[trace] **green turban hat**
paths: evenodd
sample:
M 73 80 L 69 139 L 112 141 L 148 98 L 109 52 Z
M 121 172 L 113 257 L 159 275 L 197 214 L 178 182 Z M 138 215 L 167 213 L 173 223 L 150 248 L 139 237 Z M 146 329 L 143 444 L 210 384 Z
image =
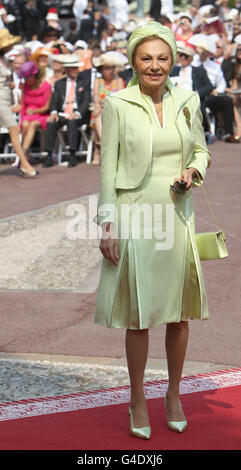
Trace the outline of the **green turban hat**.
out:
M 142 40 L 155 37 L 160 39 L 166 42 L 170 47 L 172 54 L 172 66 L 174 66 L 176 62 L 177 56 L 177 47 L 175 38 L 170 28 L 162 25 L 158 22 L 150 22 L 135 29 L 128 40 L 127 51 L 128 58 L 131 65 L 133 68 L 133 55 L 135 50 L 138 45 Z M 132 79 L 128 84 L 128 87 L 135 85 L 139 83 L 137 74 L 134 71 L 134 75 Z

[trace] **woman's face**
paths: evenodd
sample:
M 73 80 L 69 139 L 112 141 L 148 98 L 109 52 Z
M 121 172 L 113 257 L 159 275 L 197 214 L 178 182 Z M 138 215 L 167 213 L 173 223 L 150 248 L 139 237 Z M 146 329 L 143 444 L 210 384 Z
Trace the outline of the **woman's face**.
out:
M 189 32 L 191 29 L 191 23 L 189 19 L 185 17 L 183 17 L 180 22 L 183 33 Z
M 171 68 L 172 64 L 172 55 L 171 50 L 168 44 L 160 39 L 151 39 L 153 40 L 148 40 L 138 45 L 135 52 L 133 64 L 139 79 L 140 87 L 143 89 L 148 88 L 152 88 L 161 87 L 165 82 L 167 78 Z
M 40 68 L 43 67 L 47 67 L 48 65 L 48 56 L 44 55 L 41 55 L 38 60 L 38 65 Z
M 115 75 L 115 67 L 113 66 L 102 66 L 101 70 L 102 76 L 105 79 L 103 80 L 109 81 L 113 80 Z

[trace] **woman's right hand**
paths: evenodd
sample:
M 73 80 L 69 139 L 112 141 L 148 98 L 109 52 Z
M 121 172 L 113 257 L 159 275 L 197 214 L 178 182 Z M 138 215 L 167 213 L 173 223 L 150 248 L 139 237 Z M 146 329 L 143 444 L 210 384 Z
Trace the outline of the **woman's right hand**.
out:
M 101 240 L 99 247 L 103 255 L 106 259 L 110 261 L 116 266 L 117 266 L 119 258 L 118 251 L 118 239 L 113 237 L 114 229 L 114 224 L 110 222 L 103 224 L 102 229 L 102 234 L 105 233 L 105 237 L 102 237 Z M 109 236 L 108 237 L 107 232 L 111 232 Z

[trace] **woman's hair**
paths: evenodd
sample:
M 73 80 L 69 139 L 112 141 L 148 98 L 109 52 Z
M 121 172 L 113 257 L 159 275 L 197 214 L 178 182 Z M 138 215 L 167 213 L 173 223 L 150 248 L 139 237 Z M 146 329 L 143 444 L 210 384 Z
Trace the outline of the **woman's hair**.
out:
M 39 67 L 38 65 L 39 70 L 38 71 L 35 75 L 35 79 L 38 84 L 40 84 L 44 79 L 46 75 L 46 72 L 45 67 Z

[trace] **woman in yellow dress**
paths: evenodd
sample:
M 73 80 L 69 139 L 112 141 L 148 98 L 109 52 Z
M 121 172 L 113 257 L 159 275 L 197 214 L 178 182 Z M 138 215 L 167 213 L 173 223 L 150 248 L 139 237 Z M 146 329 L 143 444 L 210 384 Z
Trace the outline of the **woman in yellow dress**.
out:
M 166 324 L 166 346 L 169 380 L 165 403 L 168 428 L 181 433 L 188 425 L 179 400 L 179 390 L 188 339 L 188 319 L 207 319 L 209 314 L 202 270 L 195 239 L 195 226 L 192 193 L 192 187 L 202 185 L 211 160 L 203 131 L 199 97 L 197 93 L 174 87 L 168 76 L 176 60 L 176 44 L 174 36 L 170 29 L 154 21 L 135 30 L 128 40 L 128 57 L 135 73 L 127 88 L 106 98 L 104 103 L 101 148 L 101 179 L 97 221 L 102 228 L 100 247 L 103 256 L 102 267 L 96 302 L 95 323 L 110 328 L 126 328 L 126 351 L 131 389 L 131 396 L 129 409 L 131 434 L 137 437 L 147 439 L 152 435 L 143 388 L 143 381 L 148 352 L 148 333 L 150 327 Z

